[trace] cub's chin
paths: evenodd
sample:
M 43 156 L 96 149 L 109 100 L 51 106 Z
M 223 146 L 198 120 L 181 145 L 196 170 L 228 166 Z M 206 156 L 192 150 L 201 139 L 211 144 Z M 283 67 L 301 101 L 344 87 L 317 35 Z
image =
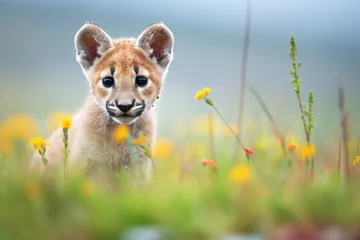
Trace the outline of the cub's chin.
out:
M 129 125 L 135 122 L 138 118 L 139 117 L 127 116 L 121 116 L 117 117 L 112 117 L 113 120 L 118 123 L 121 124 Z

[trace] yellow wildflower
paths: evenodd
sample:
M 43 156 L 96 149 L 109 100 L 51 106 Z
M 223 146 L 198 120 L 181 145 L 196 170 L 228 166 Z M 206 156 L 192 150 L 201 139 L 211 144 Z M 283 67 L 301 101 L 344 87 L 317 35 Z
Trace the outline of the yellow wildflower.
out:
M 252 176 L 252 172 L 248 165 L 246 164 L 237 164 L 237 165 L 233 167 L 230 171 L 228 176 L 229 176 L 230 181 L 234 182 L 235 183 L 245 184 L 249 182 L 251 180 Z
M 29 143 L 34 149 L 35 150 L 38 152 L 42 151 L 46 148 L 45 147 L 50 145 L 50 143 L 45 141 L 44 139 L 37 137 L 32 139 L 29 142 Z
M 30 116 L 26 114 L 17 114 L 9 117 L 4 120 L 0 127 L 0 135 L 5 138 L 11 140 L 26 140 L 37 134 L 38 130 L 38 125 L 35 119 Z
M 61 127 L 64 129 L 70 129 L 72 125 L 72 119 L 70 117 L 66 117 L 62 119 L 60 123 Z
M 195 100 L 199 100 L 205 97 L 206 95 L 205 91 L 203 90 L 199 90 L 196 94 L 194 98 Z
M 356 156 L 356 158 L 357 159 L 353 160 L 353 165 L 356 166 L 360 164 L 360 156 Z
M 168 139 L 164 138 L 161 138 L 157 139 L 154 147 L 154 151 L 153 156 L 156 158 L 164 158 L 168 157 L 172 155 L 174 151 L 174 145 L 172 141 Z
M 61 123 L 61 121 L 69 116 L 68 114 L 64 112 L 57 111 L 52 113 L 51 113 L 49 117 L 48 116 L 47 125 L 49 131 L 52 131 L 59 127 L 59 123 Z
M 208 87 L 206 87 L 203 89 L 198 91 L 195 96 L 194 99 L 197 100 L 203 99 L 205 97 L 212 91 L 212 89 Z
M 143 135 L 142 135 L 137 138 L 133 140 L 133 143 L 136 145 L 140 145 L 146 142 L 147 137 Z
M 306 144 L 305 145 L 304 144 L 300 150 L 300 153 L 303 158 L 309 158 L 315 155 L 315 148 L 311 143 L 310 145 Z
M 207 87 L 206 86 L 203 90 L 205 93 L 205 95 L 207 95 L 213 90 L 211 88 Z
M 122 142 L 126 140 L 129 136 L 130 134 L 130 130 L 128 126 L 123 124 L 120 124 L 120 125 L 116 127 L 113 133 L 113 135 L 116 141 Z

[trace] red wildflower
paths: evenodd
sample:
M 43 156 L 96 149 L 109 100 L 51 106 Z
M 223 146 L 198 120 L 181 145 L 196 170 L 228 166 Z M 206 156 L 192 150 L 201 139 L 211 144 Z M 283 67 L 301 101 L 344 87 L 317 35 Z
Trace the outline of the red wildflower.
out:
M 247 148 L 244 148 L 245 153 L 251 155 L 253 154 L 253 151 Z
M 297 145 L 295 142 L 290 142 L 292 143 L 288 144 L 288 150 L 292 152 L 293 151 L 296 149 Z
M 288 147 L 289 150 L 295 150 L 296 149 L 296 145 L 289 144 Z
M 204 166 L 209 165 L 213 165 L 211 166 L 216 165 L 215 162 L 216 161 L 211 160 L 202 160 L 202 165 Z
M 202 160 L 202 164 L 205 169 L 206 165 L 208 165 L 212 168 L 213 172 L 216 172 L 218 167 L 218 166 L 215 161 L 211 160 Z

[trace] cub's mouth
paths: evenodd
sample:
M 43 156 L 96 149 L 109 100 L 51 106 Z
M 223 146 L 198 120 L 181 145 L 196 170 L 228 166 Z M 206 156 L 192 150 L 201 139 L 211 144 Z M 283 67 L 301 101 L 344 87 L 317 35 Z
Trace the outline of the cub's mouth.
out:
M 112 117 L 113 120 L 118 123 L 123 124 L 124 124 L 128 125 L 133 123 L 139 118 L 137 117 L 132 116 L 125 114 L 122 115 L 117 117 L 113 116 Z
M 120 105 L 115 101 L 116 104 L 108 103 L 106 105 L 106 110 L 109 116 L 116 122 L 122 124 L 126 124 L 128 125 L 135 122 L 143 113 L 145 109 L 145 103 L 143 102 L 135 104 L 135 100 L 131 105 L 123 106 L 125 105 Z
M 134 116 L 126 113 L 120 114 L 115 114 L 114 112 L 110 111 L 107 108 L 107 112 L 110 117 L 116 122 L 121 124 L 125 124 L 128 125 L 136 121 L 141 114 L 137 116 Z

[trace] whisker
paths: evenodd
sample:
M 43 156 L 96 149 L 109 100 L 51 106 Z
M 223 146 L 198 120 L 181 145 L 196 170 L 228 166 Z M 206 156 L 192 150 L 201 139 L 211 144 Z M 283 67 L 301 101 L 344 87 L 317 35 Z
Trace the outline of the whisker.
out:
M 109 117 L 107 113 L 106 112 L 102 112 L 102 113 L 95 117 L 93 120 L 97 127 L 98 126 L 100 128 L 106 128 L 107 122 L 108 124 Z M 105 125 L 104 123 L 105 120 Z
M 135 134 L 136 125 L 137 121 L 135 121 L 133 127 L 132 135 L 134 136 Z
M 146 118 L 142 115 L 141 114 L 142 119 L 146 122 L 145 123 L 149 125 L 149 123 Z

